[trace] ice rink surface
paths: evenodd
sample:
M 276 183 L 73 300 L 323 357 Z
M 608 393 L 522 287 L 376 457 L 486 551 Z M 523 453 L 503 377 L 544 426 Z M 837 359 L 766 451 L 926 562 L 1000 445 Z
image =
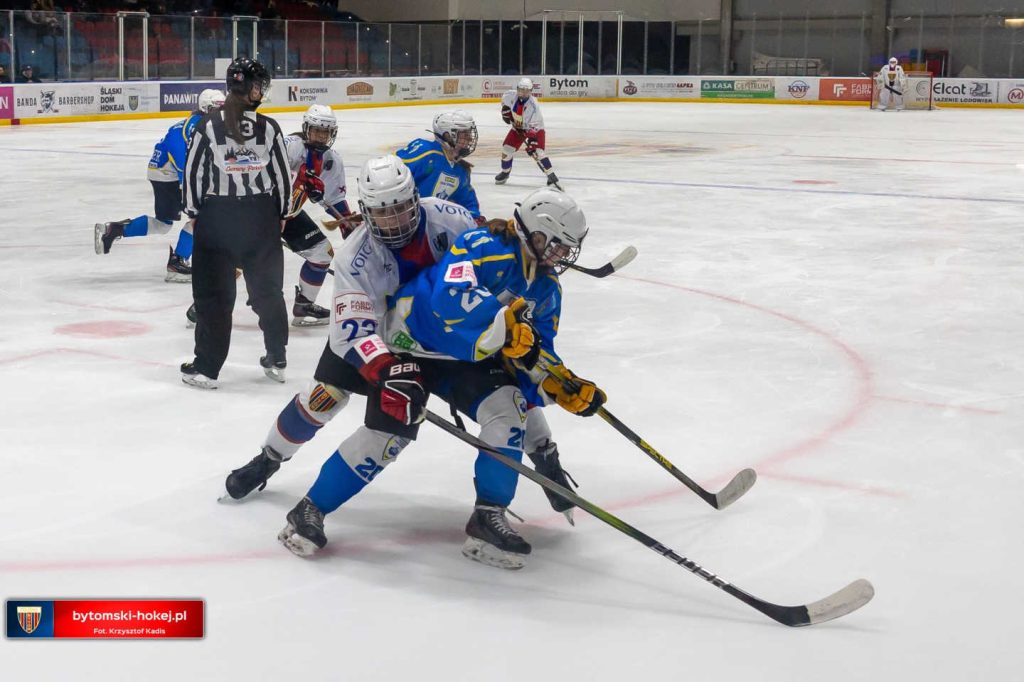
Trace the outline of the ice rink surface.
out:
M 602 421 L 547 408 L 564 461 L 584 495 L 724 579 L 782 605 L 813 601 L 862 576 L 876 585 L 875 601 L 844 619 L 802 630 L 785 628 L 579 510 L 575 529 L 551 510 L 538 487 L 523 479 L 513 506 L 534 549 L 525 570 L 508 573 L 465 560 L 459 551 L 473 499 L 471 449 L 429 425 L 387 473 L 327 520 L 328 550 L 312 561 L 295 558 L 274 540 L 286 513 L 311 485 L 322 462 L 363 417 L 359 397 L 272 479 L 267 490 L 241 505 L 219 504 L 225 474 L 254 456 L 277 413 L 311 375 L 325 339 L 324 327 L 292 331 L 287 384 L 273 384 L 260 372 L 261 336 L 240 287 L 230 356 L 215 393 L 185 388 L 176 369 L 193 351 L 184 316 L 191 288 L 162 281 L 170 235 L 122 240 L 103 258 L 92 253 L 92 224 L 153 211 L 145 163 L 171 119 L 0 128 L 0 434 L 0 591 L 3 597 L 200 597 L 208 604 L 203 641 L 0 641 L 0 678 L 43 680 L 709 680 L 1010 680 L 1020 676 L 1024 497 L 1024 233 L 1022 112 L 997 110 L 880 113 L 857 107 L 604 103 L 543 103 L 552 163 L 592 225 L 580 262 L 593 267 L 632 243 L 640 254 L 620 275 L 600 280 L 568 272 L 558 348 L 572 369 L 607 389 L 609 409 L 689 475 L 715 489 L 742 467 L 756 468 L 760 481 L 727 511 L 709 508 Z M 351 179 L 361 162 L 424 134 L 437 107 L 341 110 L 338 142 Z M 475 183 L 487 216 L 503 216 L 543 178 L 529 158 L 519 154 L 508 185 L 493 185 L 503 128 L 495 105 L 467 105 L 480 124 Z M 286 251 L 285 297 L 290 306 L 300 259 Z M 299 114 L 278 115 L 286 131 L 298 129 Z

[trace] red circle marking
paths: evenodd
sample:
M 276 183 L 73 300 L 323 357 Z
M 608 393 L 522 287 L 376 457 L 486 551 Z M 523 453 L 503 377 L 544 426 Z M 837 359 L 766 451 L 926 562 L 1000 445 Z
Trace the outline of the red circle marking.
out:
M 111 338 L 142 335 L 147 333 L 151 330 L 151 326 L 138 322 L 110 320 L 106 321 L 82 322 L 55 327 L 54 333 L 64 335 L 89 338 Z

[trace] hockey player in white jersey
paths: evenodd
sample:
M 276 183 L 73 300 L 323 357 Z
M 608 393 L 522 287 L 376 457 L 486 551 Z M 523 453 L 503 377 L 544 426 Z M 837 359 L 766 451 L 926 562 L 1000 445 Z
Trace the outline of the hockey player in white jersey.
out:
M 562 189 L 557 176 L 554 172 L 550 160 L 545 153 L 546 137 L 543 118 L 537 101 L 532 96 L 533 81 L 524 77 L 518 83 L 516 89 L 505 92 L 501 101 L 501 115 L 503 120 L 512 126 L 503 142 L 501 161 L 501 170 L 495 178 L 496 184 L 504 184 L 509 178 L 515 153 L 524 143 L 527 154 L 532 157 L 547 177 L 547 184 Z
M 299 272 L 299 282 L 295 287 L 292 325 L 297 327 L 329 324 L 330 311 L 314 303 L 328 272 L 333 252 L 331 243 L 303 208 L 307 200 L 321 205 L 334 219 L 323 222 L 327 230 L 340 228 L 343 236 L 347 235 L 362 218 L 350 210 L 346 196 L 347 191 L 343 160 L 333 147 L 338 131 L 338 120 L 329 106 L 314 104 L 303 114 L 302 131 L 285 136 L 285 149 L 292 178 L 292 188 L 288 215 L 281 237 L 286 246 L 305 260 Z M 194 323 L 194 304 L 186 313 L 190 326 Z
M 387 409 L 401 409 L 402 398 L 383 384 L 399 385 L 402 365 L 387 349 L 377 332 L 387 309 L 386 298 L 424 268 L 439 261 L 460 234 L 477 226 L 471 213 L 462 206 L 433 197 L 420 199 L 410 169 L 396 157 L 390 155 L 369 160 L 360 171 L 359 201 L 365 224 L 357 228 L 333 257 L 334 283 L 330 337 L 309 385 L 290 400 L 273 423 L 258 456 L 226 477 L 226 489 L 231 498 L 241 499 L 257 488 L 261 491 L 270 477 L 346 405 L 351 393 L 372 393 L 366 407 L 368 424 L 373 425 L 382 414 L 381 401 L 389 401 Z M 381 432 L 362 429 L 355 437 L 375 441 Z
M 885 111 L 893 105 L 898 112 L 904 109 L 904 95 L 907 82 L 907 78 L 897 59 L 893 56 L 877 75 L 877 85 L 879 92 L 879 107 L 881 111 Z
M 330 312 L 314 303 L 326 277 L 333 253 L 330 242 L 302 207 L 307 200 L 319 204 L 336 220 L 324 224 L 332 226 L 341 226 L 344 235 L 360 220 L 350 209 L 346 197 L 347 188 L 343 161 L 339 153 L 333 149 L 338 130 L 337 118 L 329 106 L 314 104 L 304 113 L 301 132 L 285 136 L 286 153 L 293 180 L 289 212 L 281 237 L 288 248 L 306 260 L 299 272 L 299 282 L 296 286 L 292 326 L 328 325 Z

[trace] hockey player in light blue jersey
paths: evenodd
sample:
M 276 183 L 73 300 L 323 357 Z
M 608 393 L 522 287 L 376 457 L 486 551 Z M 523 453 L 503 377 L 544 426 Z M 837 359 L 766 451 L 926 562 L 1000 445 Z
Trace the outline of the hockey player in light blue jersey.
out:
M 459 204 L 469 210 L 479 224 L 483 222 L 476 193 L 471 184 L 471 164 L 464 160 L 476 150 L 478 134 L 475 122 L 470 114 L 460 109 L 435 115 L 432 126 L 435 140 L 417 139 L 395 153 L 411 170 L 420 195 L 424 197 L 432 196 Z
M 361 490 L 395 459 L 416 433 L 427 391 L 437 394 L 481 425 L 480 439 L 518 461 L 522 458 L 531 425 L 529 404 L 541 405 L 554 402 L 583 417 L 596 413 L 606 396 L 595 384 L 566 371 L 553 347 L 562 300 L 557 273 L 575 261 L 587 229 L 584 216 L 571 198 L 555 190 L 545 189 L 532 193 L 515 212 L 513 221 L 496 221 L 495 231 L 479 228 L 462 234 L 439 263 L 396 291 L 383 328 L 389 351 L 411 353 L 391 376 L 406 384 L 392 388 L 392 403 L 406 411 L 394 413 L 396 424 L 361 427 L 376 438 L 357 433 L 345 440 L 328 461 L 307 496 L 291 511 L 279 538 L 292 552 L 306 557 L 326 545 L 323 518 Z M 500 568 L 521 568 L 532 548 L 509 523 L 505 513 L 516 491 L 517 472 L 481 454 L 475 468 L 476 505 L 467 525 L 463 555 Z M 555 366 L 571 380 L 563 384 L 545 377 L 545 367 Z M 502 366 L 509 361 L 520 368 L 519 382 Z
M 187 118 L 175 123 L 155 146 L 149 162 L 147 174 L 153 188 L 155 200 L 155 216 L 142 215 L 131 219 L 95 224 L 94 229 L 94 248 L 98 255 L 108 254 L 115 240 L 125 237 L 144 236 L 151 233 L 166 234 L 181 216 L 181 185 L 189 140 L 199 120 L 208 112 L 223 105 L 225 97 L 223 92 L 208 88 L 199 95 L 197 109 Z M 192 254 L 193 240 L 190 222 L 180 231 L 176 246 L 170 252 L 166 269 L 165 282 L 191 282 L 191 269 L 187 263 Z

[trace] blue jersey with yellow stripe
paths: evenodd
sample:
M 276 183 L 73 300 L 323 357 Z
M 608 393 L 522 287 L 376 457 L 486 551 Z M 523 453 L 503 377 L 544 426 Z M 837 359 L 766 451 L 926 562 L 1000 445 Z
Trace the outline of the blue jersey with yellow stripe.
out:
M 554 349 L 554 339 L 557 334 L 561 307 L 561 289 L 557 275 L 549 272 L 540 275 L 531 281 L 528 276 L 521 243 L 514 237 L 497 236 L 482 228 L 463 232 L 438 264 L 421 272 L 397 291 L 391 300 L 412 302 L 404 322 L 409 334 L 423 350 L 466 361 L 480 361 L 493 354 L 494 350 L 482 346 L 497 315 L 507 303 L 518 297 L 524 297 L 532 307 L 534 328 L 540 338 L 542 357 L 550 364 L 562 363 Z M 538 378 L 521 371 L 516 374 L 528 402 L 544 404 L 536 392 Z
M 179 183 L 183 181 L 183 173 L 189 140 L 198 122 L 205 115 L 200 112 L 195 112 L 187 118 L 179 121 L 170 127 L 165 135 L 155 146 L 149 164 L 150 170 L 168 170 L 173 169 L 177 174 Z
M 480 216 L 479 204 L 475 191 L 471 185 L 470 167 L 468 163 L 460 161 L 453 164 L 449 162 L 438 140 L 415 139 L 404 148 L 395 153 L 409 167 L 421 197 L 432 196 L 458 204 L 470 211 L 474 218 Z

